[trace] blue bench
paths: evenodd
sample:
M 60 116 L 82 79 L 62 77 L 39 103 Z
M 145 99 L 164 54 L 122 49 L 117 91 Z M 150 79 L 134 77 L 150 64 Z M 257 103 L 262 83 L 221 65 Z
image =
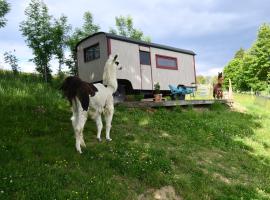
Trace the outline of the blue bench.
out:
M 175 99 L 178 97 L 180 100 L 184 100 L 185 99 L 185 95 L 188 94 L 194 93 L 194 88 L 183 86 L 178 86 L 176 87 L 172 85 L 169 85 L 169 86 L 171 93 L 172 98 Z

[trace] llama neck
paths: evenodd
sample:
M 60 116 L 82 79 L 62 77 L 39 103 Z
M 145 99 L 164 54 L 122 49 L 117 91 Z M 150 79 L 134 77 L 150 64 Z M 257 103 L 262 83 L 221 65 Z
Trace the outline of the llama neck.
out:
M 103 84 L 106 86 L 108 86 L 106 87 L 110 89 L 112 93 L 116 92 L 116 91 L 118 87 L 117 81 L 108 83 L 103 80 Z
M 112 90 L 112 93 L 116 92 L 116 91 L 118 87 L 116 76 L 116 72 L 111 71 L 107 70 L 109 69 L 105 67 L 103 75 L 103 84 Z

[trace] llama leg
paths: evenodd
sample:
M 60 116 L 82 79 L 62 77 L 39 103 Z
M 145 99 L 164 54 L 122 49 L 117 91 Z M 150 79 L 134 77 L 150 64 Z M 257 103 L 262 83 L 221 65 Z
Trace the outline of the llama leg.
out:
M 103 126 L 102 121 L 101 114 L 98 114 L 95 119 L 97 128 L 97 137 L 98 141 L 101 141 L 101 133 Z
M 113 106 L 110 106 L 106 107 L 104 112 L 106 124 L 106 139 L 107 141 L 111 141 L 112 139 L 110 137 L 110 133 L 112 118 L 113 118 L 114 108 Z
M 76 135 L 76 148 L 79 153 L 83 153 L 81 151 L 81 146 L 85 147 L 86 146 L 83 138 L 83 132 L 84 126 L 87 120 L 87 112 L 85 111 L 81 111 L 79 115 L 78 122 L 77 130 Z
M 76 150 L 80 153 L 82 153 L 81 149 L 81 145 L 84 146 L 85 146 L 85 144 L 83 140 L 83 130 L 85 123 L 87 119 L 87 112 L 85 111 L 81 111 L 81 110 L 77 112 L 79 113 L 74 113 L 72 119 L 72 124 L 74 129 L 76 141 Z
M 80 145 L 79 134 L 80 136 L 78 125 L 78 116 L 73 114 L 72 119 L 71 117 L 72 124 L 74 131 L 76 141 L 75 146 L 76 146 L 76 150 L 80 153 L 82 153 Z
M 80 143 L 82 147 L 86 147 L 86 146 L 83 136 L 83 130 L 80 135 Z

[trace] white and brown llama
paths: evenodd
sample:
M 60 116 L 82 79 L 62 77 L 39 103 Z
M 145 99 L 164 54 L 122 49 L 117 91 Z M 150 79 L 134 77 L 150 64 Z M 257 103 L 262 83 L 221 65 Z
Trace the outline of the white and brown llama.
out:
M 72 106 L 72 110 L 73 114 L 71 118 L 73 128 L 75 133 L 76 143 L 76 150 L 80 153 L 82 153 L 81 146 L 86 147 L 83 136 L 83 132 L 84 126 L 87 120 L 89 114 L 93 120 L 95 120 L 97 128 L 97 139 L 101 142 L 101 132 L 103 127 L 101 115 L 104 114 L 106 125 L 106 140 L 111 142 L 110 132 L 112 120 L 114 112 L 114 108 L 113 93 L 116 92 L 118 86 L 117 81 L 116 75 L 117 69 L 122 69 L 119 67 L 119 63 L 117 59 L 117 55 L 113 56 L 115 57 L 110 56 L 107 61 L 104 68 L 103 79 L 103 84 L 99 83 L 95 84 L 88 83 L 81 80 L 80 78 L 72 76 L 65 79 L 61 88 L 63 92 L 65 97 L 69 100 Z

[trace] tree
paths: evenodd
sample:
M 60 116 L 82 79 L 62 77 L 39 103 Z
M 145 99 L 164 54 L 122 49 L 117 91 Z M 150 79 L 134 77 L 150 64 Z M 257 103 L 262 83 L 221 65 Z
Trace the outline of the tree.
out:
M 92 15 L 89 11 L 84 13 L 84 23 L 82 29 L 82 37 L 86 37 L 99 31 L 100 30 L 100 26 L 95 24 L 94 24 Z
M 227 66 L 225 66 L 224 71 L 224 83 L 225 87 L 229 88 L 229 79 L 231 79 L 233 85 L 233 89 L 235 90 L 242 91 L 248 91 L 250 88 L 247 83 L 247 78 L 244 73 L 244 61 L 243 59 L 235 58 L 229 62 Z
M 235 54 L 234 58 L 241 59 L 243 59 L 245 54 L 245 50 L 242 48 L 240 48 Z
M 10 10 L 10 5 L 5 1 L 7 0 L 0 0 L 0 28 L 5 26 L 6 25 L 6 21 L 7 21 L 4 17 Z
M 95 24 L 94 23 L 92 15 L 90 12 L 85 12 L 83 17 L 84 19 L 84 23 L 82 27 L 83 28 L 75 28 L 75 29 L 73 33 L 70 37 L 67 42 L 67 44 L 69 48 L 71 53 L 69 59 L 67 59 L 65 63 L 69 68 L 71 72 L 71 74 L 76 75 L 78 74 L 77 58 L 76 49 L 75 49 L 78 42 L 82 40 L 84 38 L 99 31 L 100 29 L 99 25 Z
M 200 75 L 196 76 L 197 85 L 198 84 L 205 84 L 206 82 L 206 78 L 204 76 Z
M 50 67 L 49 62 L 52 58 L 54 45 L 53 44 L 53 30 L 51 22 L 52 17 L 48 13 L 48 9 L 42 0 L 31 0 L 30 5 L 26 8 L 25 13 L 27 19 L 20 24 L 20 29 L 23 35 L 26 39 L 27 45 L 32 49 L 34 56 L 32 60 L 36 65 L 36 70 L 41 73 L 46 82 L 51 81 L 51 71 Z
M 252 89 L 255 91 L 260 91 L 265 90 L 269 88 L 270 80 L 270 24 L 264 24 L 259 28 L 257 38 L 255 42 L 249 50 L 245 51 L 241 48 L 241 49 L 237 51 L 234 57 L 227 65 L 224 69 L 225 79 L 225 85 L 228 85 L 228 79 L 231 79 L 235 90 L 246 91 Z
M 53 37 L 53 43 L 54 47 L 53 49 L 53 53 L 56 57 L 57 58 L 59 63 L 59 67 L 58 72 L 60 73 L 62 70 L 62 63 L 63 65 L 65 61 L 64 52 L 67 46 L 67 43 L 69 36 L 68 34 L 71 28 L 71 26 L 67 24 L 67 18 L 66 16 L 62 16 L 58 19 L 55 19 L 53 27 L 53 33 L 52 31 Z
M 251 80 L 250 84 L 253 88 L 255 90 L 265 90 L 270 83 L 269 77 L 270 71 L 270 25 L 268 24 L 264 24 L 259 28 L 258 32 L 257 39 L 250 49 L 250 54 L 253 58 L 252 63 L 250 63 L 249 70 L 252 74 L 252 78 L 256 77 L 256 83 L 254 86 L 254 80 Z
M 144 36 L 143 32 L 140 30 L 133 27 L 133 20 L 131 16 L 123 17 L 125 16 L 120 16 L 115 18 L 116 25 L 116 29 L 112 28 L 110 28 L 109 32 L 116 35 L 120 35 L 126 37 L 132 38 L 138 40 L 149 42 L 151 42 L 151 38 L 148 36 Z
M 9 52 L 5 52 L 4 55 L 4 59 L 5 63 L 9 64 L 11 67 L 14 74 L 18 74 L 19 70 L 20 70 L 18 66 L 18 60 L 16 56 L 10 51 Z M 14 51 L 15 53 L 15 50 Z

